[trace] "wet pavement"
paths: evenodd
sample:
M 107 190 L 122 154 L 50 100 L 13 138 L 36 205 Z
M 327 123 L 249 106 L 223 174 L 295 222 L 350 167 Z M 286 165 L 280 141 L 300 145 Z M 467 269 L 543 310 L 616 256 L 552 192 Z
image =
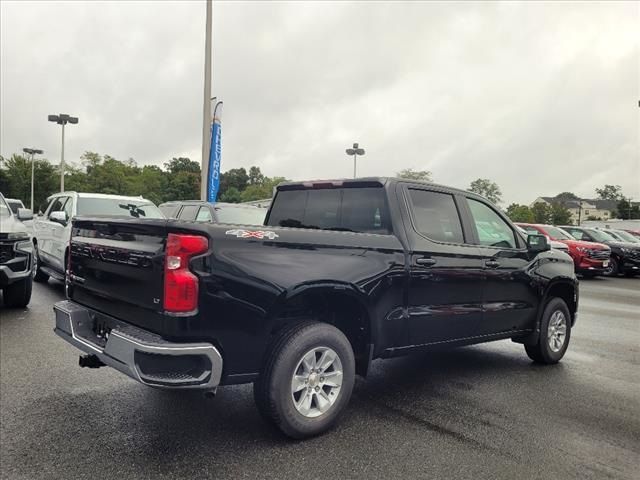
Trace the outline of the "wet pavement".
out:
M 110 369 L 82 369 L 77 366 L 78 351 L 53 334 L 52 303 L 64 297 L 61 283 L 34 284 L 34 295 L 29 309 L 0 310 L 0 479 L 147 478 L 151 479 L 188 478 L 279 478 L 325 479 L 330 478 L 577 478 L 639 478 L 640 463 L 640 278 L 582 280 L 580 313 L 567 355 L 559 365 L 544 367 L 530 362 L 521 345 L 506 341 L 398 359 L 375 362 L 367 380 L 358 379 L 352 400 L 339 425 L 325 436 L 301 442 L 288 440 L 262 422 L 254 406 L 250 385 L 220 388 L 214 400 L 205 399 L 199 392 L 169 392 L 147 388 Z

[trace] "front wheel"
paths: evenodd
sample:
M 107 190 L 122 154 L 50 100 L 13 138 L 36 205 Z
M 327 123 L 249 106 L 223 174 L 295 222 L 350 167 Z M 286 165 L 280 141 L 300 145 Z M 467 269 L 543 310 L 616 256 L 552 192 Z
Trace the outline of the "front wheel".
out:
M 32 293 L 32 279 L 30 275 L 22 280 L 14 283 L 4 288 L 3 295 L 4 303 L 6 307 L 15 307 L 22 308 L 27 306 L 30 301 Z
M 617 259 L 613 257 L 611 257 L 609 261 L 608 267 L 604 270 L 604 275 L 609 277 L 616 276 L 618 275 L 619 271 L 619 267 Z
M 547 304 L 543 313 L 540 326 L 540 334 L 537 344 L 533 345 L 525 345 L 525 349 L 528 356 L 536 362 L 546 364 L 554 364 L 559 362 L 564 355 L 568 347 L 571 334 L 571 317 L 566 303 L 560 298 L 552 298 Z
M 44 283 L 48 281 L 49 275 L 43 272 L 40 268 L 41 264 L 38 252 L 37 244 L 34 245 L 33 258 L 33 281 Z
M 254 396 L 258 409 L 262 415 L 289 437 L 300 439 L 320 434 L 332 427 L 348 403 L 351 395 L 355 379 L 355 363 L 353 351 L 349 341 L 341 331 L 329 324 L 313 322 L 306 322 L 285 331 L 275 342 L 268 355 L 264 368 L 254 386 Z

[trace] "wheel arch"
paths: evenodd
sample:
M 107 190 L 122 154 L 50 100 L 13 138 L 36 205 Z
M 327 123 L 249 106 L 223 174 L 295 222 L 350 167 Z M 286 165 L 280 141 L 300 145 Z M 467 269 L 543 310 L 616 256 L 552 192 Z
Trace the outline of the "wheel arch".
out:
M 577 312 L 579 296 L 578 283 L 564 280 L 557 280 L 557 281 L 550 283 L 545 292 L 538 317 L 538 328 L 545 307 L 551 298 L 561 298 L 566 304 L 569 310 L 571 317 L 571 325 L 573 326 L 577 318 Z
M 355 285 L 345 282 L 316 282 L 308 284 L 301 284 L 286 290 L 279 298 L 271 310 L 269 316 L 269 333 L 270 343 L 277 338 L 279 333 L 294 323 L 307 320 L 313 320 L 333 325 L 345 334 L 352 346 L 356 362 L 356 372 L 360 375 L 365 376 L 368 370 L 377 336 L 368 307 L 365 294 Z

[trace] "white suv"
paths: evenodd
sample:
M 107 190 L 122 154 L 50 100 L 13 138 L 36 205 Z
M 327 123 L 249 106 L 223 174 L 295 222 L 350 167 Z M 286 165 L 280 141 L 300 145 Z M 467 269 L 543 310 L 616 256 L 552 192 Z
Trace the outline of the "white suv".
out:
M 165 218 L 161 211 L 150 201 L 140 197 L 135 197 L 90 193 L 65 192 L 51 195 L 47 200 L 47 206 L 44 214 L 35 218 L 33 222 L 34 238 L 34 281 L 45 282 L 51 277 L 63 281 L 65 274 L 68 247 L 71 234 L 71 219 L 76 216 L 97 217 L 101 216 L 116 217 L 120 216 L 140 218 Z

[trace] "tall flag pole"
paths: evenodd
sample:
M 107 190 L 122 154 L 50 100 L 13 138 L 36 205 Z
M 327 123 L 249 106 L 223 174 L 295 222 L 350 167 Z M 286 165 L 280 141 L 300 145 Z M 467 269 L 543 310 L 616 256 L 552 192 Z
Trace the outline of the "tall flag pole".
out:
M 223 102 L 218 102 L 214 101 L 215 105 L 213 111 L 213 118 L 211 126 L 211 144 L 208 168 L 207 195 L 206 201 L 210 202 L 216 202 L 217 196 L 219 190 L 220 180 L 221 150 L 221 118 Z
M 211 77 L 212 73 L 211 69 L 212 57 L 212 0 L 206 0 L 205 40 L 204 77 L 203 108 L 202 139 L 201 178 L 201 191 L 200 196 L 201 200 L 206 200 L 208 172 L 207 168 L 210 155 L 209 149 L 210 145 L 211 113 Z

